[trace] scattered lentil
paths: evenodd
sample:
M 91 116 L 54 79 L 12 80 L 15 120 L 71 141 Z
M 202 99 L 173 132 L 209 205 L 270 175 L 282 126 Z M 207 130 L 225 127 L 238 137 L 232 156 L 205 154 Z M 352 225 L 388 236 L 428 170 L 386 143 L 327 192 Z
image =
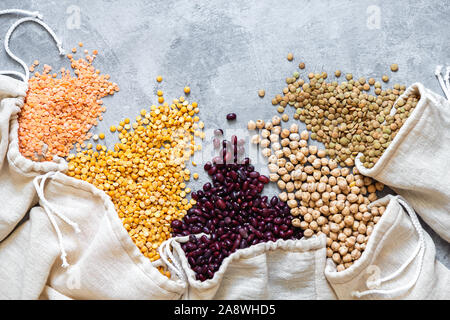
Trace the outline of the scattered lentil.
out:
M 370 78 L 367 84 L 365 77 L 355 80 L 351 74 L 346 74 L 346 80 L 341 82 L 326 80 L 326 73 L 308 73 L 309 83 L 303 79 L 290 79 L 281 94 L 274 96 L 273 104 L 278 105 L 277 112 L 284 112 L 285 107 L 289 105 L 297 109 L 293 117 L 305 123 L 307 130 L 311 131 L 311 139 L 324 143 L 328 157 L 336 160 L 340 166 L 352 166 L 358 153 L 363 153 L 362 161 L 365 167 L 370 168 L 374 166 L 417 104 L 419 97 L 412 94 L 404 99 L 398 99 L 404 92 L 406 88 L 404 85 L 395 84 L 393 88 L 382 90 L 381 83 Z M 367 85 L 376 87 L 374 95 L 364 92 L 370 89 Z M 395 108 L 395 114 L 391 116 L 391 110 Z
M 395 72 L 398 71 L 398 64 L 394 64 L 396 63 L 392 64 L 391 65 L 390 67 L 391 71 Z
M 92 64 L 95 56 L 86 55 L 85 59 L 74 59 L 73 54 L 67 54 L 68 58 L 76 76 L 72 76 L 69 70 L 62 68 L 60 78 L 50 74 L 52 67 L 44 65 L 42 73 L 37 72 L 29 80 L 29 89 L 23 106 L 18 116 L 19 128 L 18 132 L 19 144 L 19 149 L 22 155 L 35 161 L 50 161 L 55 156 L 66 157 L 75 144 L 82 144 L 84 140 L 90 138 L 89 130 L 101 119 L 101 114 L 106 110 L 101 99 L 106 96 L 114 94 L 120 88 L 114 83 L 109 81 L 109 75 L 102 75 L 99 70 L 95 69 Z

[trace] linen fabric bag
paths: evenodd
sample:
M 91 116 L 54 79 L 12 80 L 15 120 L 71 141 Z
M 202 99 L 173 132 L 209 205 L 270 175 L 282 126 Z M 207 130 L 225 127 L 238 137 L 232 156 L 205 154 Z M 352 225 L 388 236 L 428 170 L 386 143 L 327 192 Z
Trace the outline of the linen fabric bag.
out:
M 102 191 L 88 183 L 65 175 L 59 172 L 53 172 L 35 178 L 34 182 L 41 204 L 31 210 L 29 219 L 18 227 L 7 239 L 0 243 L 0 299 L 178 299 L 186 290 L 186 284 L 177 278 L 169 279 L 158 270 L 154 264 L 140 252 L 123 226 L 109 197 Z M 70 266 L 62 266 L 61 251 Z
M 2 204 L 0 208 L 0 241 L 4 239 L 37 201 L 35 189 L 33 185 L 33 177 L 47 172 L 58 170 L 66 170 L 67 166 L 66 162 L 62 159 L 55 159 L 55 162 L 34 162 L 22 156 L 19 151 L 18 144 L 18 137 L 17 133 L 18 127 L 17 116 L 23 103 L 27 88 L 27 84 L 23 82 L 4 75 L 0 75 L 0 181 L 0 203 Z
M 24 67 L 25 74 L 13 71 L 0 71 L 1 74 L 13 74 L 20 77 L 23 81 L 0 75 L 0 200 L 2 204 L 0 211 L 0 299 L 176 299 L 185 291 L 185 284 L 177 279 L 171 280 L 160 273 L 154 264 L 142 254 L 132 241 L 122 224 L 108 196 L 88 183 L 71 178 L 62 173 L 67 170 L 66 160 L 55 157 L 53 162 L 34 162 L 20 155 L 18 144 L 18 116 L 26 95 L 29 72 L 26 64 L 11 53 L 8 46 L 9 38 L 17 26 L 28 21 L 38 23 L 51 34 L 61 54 L 65 53 L 52 30 L 43 22 L 32 17 L 40 17 L 39 13 L 20 10 L 4 10 L 0 14 L 15 13 L 32 16 L 16 21 L 8 30 L 5 40 L 5 49 L 10 56 Z M 17 226 L 31 207 L 37 204 L 39 199 L 40 206 L 31 209 L 28 220 Z
M 427 89 L 421 83 L 415 83 L 407 89 L 403 95 L 404 97 L 413 92 L 420 94 L 420 99 L 417 105 L 392 142 L 372 169 L 368 169 L 364 167 L 357 156 L 356 165 L 361 174 L 371 177 L 389 186 L 397 193 L 405 198 L 429 226 L 449 243 L 450 241 L 450 103 L 442 97 Z
M 359 259 L 350 267 L 343 271 L 337 272 L 334 262 L 328 258 L 325 273 L 326 277 L 339 299 L 450 299 L 450 271 L 435 258 L 435 246 L 431 238 L 422 228 L 414 211 L 402 197 L 389 195 L 369 205 L 370 207 L 379 204 L 387 205 L 386 210 L 371 234 L 366 248 Z
M 16 27 L 25 22 L 36 22 L 51 34 L 61 52 L 62 48 L 60 42 L 50 28 L 40 20 L 34 17 L 42 18 L 39 12 L 33 12 L 17 9 L 0 10 L 0 15 L 14 13 L 29 16 L 16 21 L 9 29 L 5 37 L 5 49 L 9 56 L 20 64 L 25 69 L 25 75 L 15 71 L 0 71 L 0 201 L 2 205 L 0 209 L 0 242 L 11 232 L 32 206 L 36 204 L 36 192 L 32 182 L 34 176 L 57 170 L 63 171 L 67 169 L 67 165 L 64 159 L 55 157 L 54 162 L 34 162 L 23 157 L 19 151 L 17 130 L 18 126 L 17 118 L 24 101 L 28 87 L 29 72 L 26 64 L 12 53 L 9 48 L 9 40 Z M 23 79 L 23 81 L 16 80 L 3 74 L 13 74 Z
M 325 234 L 308 239 L 294 240 L 279 240 L 275 242 L 260 243 L 244 249 L 240 249 L 224 259 L 219 269 L 212 278 L 205 281 L 196 280 L 195 275 L 188 262 L 185 254 L 180 244 L 187 241 L 189 237 L 179 237 L 166 240 L 159 249 L 162 260 L 166 262 L 170 269 L 186 282 L 187 286 L 183 298 L 191 300 L 206 299 L 244 299 L 248 300 L 257 299 L 336 299 L 334 293 L 325 279 L 324 272 L 326 261 L 326 239 Z

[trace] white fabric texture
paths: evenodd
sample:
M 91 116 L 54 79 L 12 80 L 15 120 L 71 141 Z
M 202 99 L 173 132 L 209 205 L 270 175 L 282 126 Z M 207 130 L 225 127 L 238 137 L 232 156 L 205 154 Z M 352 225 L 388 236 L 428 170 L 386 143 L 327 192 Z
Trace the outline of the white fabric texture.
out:
M 418 219 L 413 210 L 403 198 L 399 196 L 388 195 L 370 205 L 380 204 L 387 205 L 386 210 L 369 238 L 366 249 L 358 260 L 349 268 L 338 273 L 334 262 L 328 258 L 325 275 L 339 299 L 450 299 L 450 271 L 435 258 L 435 246 L 431 238 L 422 228 Z
M 415 83 L 405 91 L 404 96 L 412 92 L 420 93 L 420 99 L 417 105 L 394 139 L 374 167 L 370 169 L 365 168 L 357 157 L 356 165 L 361 174 L 371 177 L 387 185 L 407 200 L 428 225 L 446 241 L 450 243 L 450 103 L 442 97 L 425 88 L 421 83 Z
M 117 215 L 113 204 L 105 193 L 86 182 L 69 177 L 62 173 L 57 172 L 48 175 L 40 199 L 40 205 L 31 210 L 29 219 L 18 227 L 10 236 L 0 243 L 0 299 L 178 299 L 186 291 L 185 283 L 177 278 L 172 280 L 161 274 L 151 261 L 142 254 L 132 241 Z M 70 267 L 66 268 L 62 267 L 60 245 L 54 226 L 48 217 L 54 218 L 60 231 Z M 74 227 L 69 222 L 76 224 L 81 232 L 77 233 Z M 44 181 L 41 175 L 37 180 Z
M 19 152 L 17 131 L 18 127 L 17 117 L 24 100 L 27 89 L 27 84 L 7 76 L 0 75 L 0 183 L 0 203 L 2 204 L 0 208 L 0 242 L 6 237 L 36 202 L 36 193 L 32 181 L 34 176 L 42 174 L 50 171 L 59 170 L 64 171 L 68 167 L 64 159 L 56 159 L 56 162 L 34 162 L 23 157 Z
M 195 279 L 195 272 L 191 268 L 180 244 L 187 241 L 189 237 L 179 237 L 170 239 L 165 242 L 160 250 L 163 258 L 165 256 L 164 252 L 169 246 L 173 250 L 171 258 L 175 265 L 174 267 L 181 269 L 176 273 L 183 273 L 188 288 L 182 298 L 192 300 L 219 299 L 227 300 L 232 299 L 243 299 L 247 300 L 260 299 L 295 299 L 299 300 L 316 299 L 336 299 L 333 291 L 325 279 L 324 272 L 326 261 L 326 235 L 298 240 L 279 240 L 275 242 L 262 243 L 243 249 L 239 249 L 224 260 L 213 278 L 203 282 Z

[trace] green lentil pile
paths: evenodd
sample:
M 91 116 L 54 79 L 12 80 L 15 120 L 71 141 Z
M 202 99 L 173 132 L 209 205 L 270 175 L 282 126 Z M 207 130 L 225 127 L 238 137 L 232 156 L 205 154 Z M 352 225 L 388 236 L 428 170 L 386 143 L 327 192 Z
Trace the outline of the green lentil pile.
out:
M 305 123 L 307 128 L 311 133 L 311 138 L 324 144 L 327 155 L 338 162 L 340 166 L 353 166 L 356 157 L 360 151 L 363 155 L 360 160 L 366 168 L 372 168 L 389 145 L 417 104 L 420 97 L 412 94 L 405 98 L 398 98 L 405 92 L 406 86 L 395 83 L 392 88 L 382 89 L 381 83 L 373 78 L 368 79 L 364 78 L 354 79 L 352 74 L 345 74 L 346 81 L 327 81 L 327 72 L 308 74 L 308 80 L 300 79 L 299 72 L 294 72 L 293 76 L 286 79 L 286 86 L 283 91 L 272 99 L 272 104 L 276 106 L 279 113 L 284 113 L 286 107 L 289 105 L 297 109 L 293 117 Z M 342 74 L 338 71 L 334 74 L 338 77 Z M 368 92 L 373 88 L 374 94 Z M 391 111 L 395 108 L 395 114 Z

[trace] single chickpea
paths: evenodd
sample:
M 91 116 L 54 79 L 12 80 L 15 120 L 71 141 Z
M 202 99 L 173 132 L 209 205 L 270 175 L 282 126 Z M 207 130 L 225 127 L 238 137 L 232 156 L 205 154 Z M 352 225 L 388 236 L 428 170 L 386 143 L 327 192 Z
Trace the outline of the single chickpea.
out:
M 302 221 L 300 225 L 300 228 L 303 230 L 305 230 L 309 227 L 309 223 L 305 221 Z
M 300 137 L 301 140 L 306 140 L 306 142 L 309 138 L 309 134 L 308 131 L 305 130 L 301 132 Z
M 305 221 L 309 223 L 313 221 L 313 218 L 311 214 L 310 213 L 306 213 L 303 218 L 304 220 Z
M 296 218 L 293 218 L 291 222 L 294 227 L 300 227 L 301 225 L 300 219 Z
M 281 122 L 281 118 L 280 117 L 275 115 L 275 116 L 272 117 L 271 123 L 275 126 L 281 125 L 280 124 Z
M 341 258 L 340 254 L 336 252 L 336 254 L 335 252 L 332 256 L 332 260 L 337 264 L 341 263 Z
M 331 258 L 333 254 L 333 250 L 331 248 L 327 247 L 326 252 L 327 258 Z
M 256 128 L 260 129 L 264 128 L 265 122 L 262 120 L 256 120 Z

